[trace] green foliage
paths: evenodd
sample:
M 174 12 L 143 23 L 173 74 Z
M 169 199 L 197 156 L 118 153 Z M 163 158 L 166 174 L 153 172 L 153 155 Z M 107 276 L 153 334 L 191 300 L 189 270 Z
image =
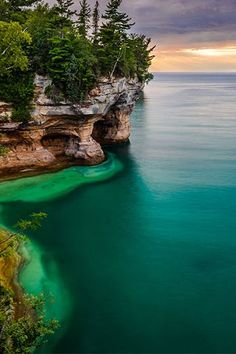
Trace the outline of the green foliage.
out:
M 31 36 L 25 31 L 24 31 L 20 24 L 16 22 L 6 23 L 8 22 L 0 22 L 0 99 L 4 101 L 13 103 L 13 112 L 12 119 L 16 121 L 27 121 L 30 117 L 30 105 L 33 95 L 33 77 L 27 70 L 29 62 L 26 51 L 25 45 L 29 45 L 31 42 Z
M 20 304 L 22 310 L 20 317 L 15 315 L 15 304 L 14 293 L 2 286 L 0 281 L 0 353 L 21 353 L 32 353 L 47 341 L 47 337 L 55 332 L 59 325 L 58 321 L 54 319 L 50 320 L 47 320 L 45 314 L 45 298 L 43 294 L 36 296 L 24 296 Z M 20 243 L 27 238 L 23 235 L 10 231 L 6 231 L 4 238 L 0 242 L 0 257 L 8 257 L 15 253 L 18 248 Z M 37 230 L 41 226 L 41 222 L 47 217 L 47 213 L 42 212 L 32 213 L 29 218 L 20 220 L 17 224 L 18 229 L 25 231 Z
M 74 15 L 76 14 L 76 11 L 70 9 L 74 5 L 74 1 L 72 0 L 57 0 L 57 4 L 55 5 L 55 9 L 58 15 L 63 18 L 65 19 L 69 19 Z
M 9 14 L 8 13 L 8 6 L 5 0 L 0 0 L 0 21 L 6 21 L 6 18 L 7 20 Z
M 5 157 L 10 151 L 10 149 L 9 148 L 5 146 L 0 144 L 0 157 Z
M 90 21 L 91 9 L 89 5 L 88 4 L 87 0 L 84 0 L 80 1 L 80 11 L 78 15 L 78 30 L 80 35 L 84 38 L 86 38 L 90 25 Z
M 152 79 L 152 75 L 148 72 L 151 62 L 154 57 L 151 52 L 154 50 L 155 46 L 150 48 L 151 39 L 146 37 L 143 35 L 139 35 L 131 34 L 128 39 L 121 61 L 121 65 L 124 69 L 123 74 L 125 76 L 130 76 L 132 77 L 136 75 L 140 81 L 144 82 L 148 81 Z
M 119 9 L 122 3 L 122 0 L 110 0 L 107 5 L 107 7 L 105 13 L 102 17 L 102 18 L 106 20 L 106 24 L 104 22 L 101 28 L 101 36 L 107 29 L 110 36 L 116 32 L 118 32 L 122 37 L 126 37 L 126 34 L 129 29 L 135 24 L 131 22 L 131 18 L 125 13 L 120 12 Z
M 58 0 L 51 8 L 48 4 L 35 0 L 0 0 L 0 100 L 13 103 L 13 111 L 12 120 L 23 122 L 29 122 L 34 87 L 33 80 L 35 73 L 49 76 L 52 80 L 52 84 L 47 90 L 47 95 L 56 102 L 67 99 L 74 103 L 86 99 L 87 95 L 101 75 L 108 77 L 136 77 L 143 82 L 148 81 L 151 77 L 148 71 L 152 58 L 149 39 L 144 36 L 129 34 L 133 24 L 128 15 L 119 10 L 123 0 L 109 0 L 104 15 L 100 16 L 99 4 L 97 0 L 92 14 L 87 0 L 81 0 L 79 13 L 76 19 L 76 12 L 73 8 L 74 0 Z M 104 20 L 100 27 L 99 25 L 100 17 Z
M 73 10 L 70 8 L 74 5 L 74 1 L 72 0 L 57 0 L 56 4 L 53 9 L 54 10 L 56 15 L 57 15 L 56 20 L 56 27 L 62 31 L 64 29 L 63 28 L 67 27 L 71 28 L 72 22 L 72 18 L 76 13 L 77 12 Z M 62 32 L 61 35 L 63 35 Z
M 95 6 L 93 12 L 92 18 L 93 26 L 93 41 L 97 46 L 98 38 L 99 24 L 100 16 L 99 7 L 99 3 L 100 2 L 96 1 Z
M 30 111 L 30 107 L 25 106 L 21 104 L 22 105 L 16 106 L 15 106 L 13 110 L 11 119 L 16 122 L 23 122 L 25 123 L 29 121 L 31 117 Z
M 25 25 L 32 38 L 32 42 L 29 53 L 29 57 L 33 71 L 42 74 L 47 73 L 47 68 L 49 57 L 49 52 L 51 48 L 51 38 L 58 33 L 58 18 L 55 12 L 55 9 L 51 8 L 46 4 L 39 4 L 33 12 L 29 15 Z
M 22 231 L 35 231 L 39 229 L 42 225 L 43 224 L 41 224 L 44 219 L 47 218 L 47 214 L 43 212 L 40 212 L 36 213 L 32 213 L 28 219 L 22 219 L 17 222 L 16 227 Z
M 1 21 L 0 24 L 0 70 L 1 74 L 10 74 L 14 70 L 18 69 L 22 71 L 27 70 L 29 61 L 23 46 L 31 43 L 31 38 L 28 32 L 24 31 L 19 23 L 15 22 L 11 22 L 9 23 Z
M 84 99 L 89 90 L 93 87 L 95 80 L 94 67 L 96 63 L 96 58 L 93 53 L 93 48 L 91 42 L 85 38 L 73 35 L 74 34 L 69 34 L 61 38 L 59 36 L 52 38 L 52 48 L 49 53 L 50 57 L 49 66 L 49 74 L 55 84 L 64 92 L 66 97 L 73 102 Z
M 12 312 L 13 295 L 1 286 L 0 287 L 0 334 L 1 338 L 0 345 L 0 352 L 11 354 L 14 353 L 32 353 L 47 341 L 47 337 L 55 332 L 59 325 L 58 321 L 54 320 L 46 320 L 44 309 L 45 303 L 45 299 L 43 295 L 35 296 L 25 296 L 23 299 L 23 305 L 26 311 L 20 318 L 16 319 L 15 320 Z M 34 312 L 33 316 L 32 310 Z
M 119 11 L 122 0 L 109 0 L 105 14 L 101 17 L 107 21 L 102 24 L 99 33 L 100 43 L 100 47 L 98 52 L 100 65 L 101 65 L 101 73 L 104 75 L 115 76 L 122 76 L 131 77 L 137 75 L 137 61 L 138 59 L 135 55 L 135 47 L 134 43 L 127 33 L 134 24 L 128 16 L 128 15 Z
M 27 235 L 26 237 L 25 232 L 38 230 L 42 225 L 42 221 L 46 218 L 47 218 L 47 214 L 42 212 L 37 212 L 39 213 L 32 213 L 28 219 L 22 219 L 17 222 L 16 226 L 15 226 L 18 231 L 17 232 L 9 231 L 5 231 L 5 236 L 0 242 L 0 257 L 7 257 L 15 251 L 16 251 L 19 246 L 19 244 L 26 241 L 27 239 Z
M 40 2 L 40 0 L 0 0 L 0 21 L 9 21 L 7 22 L 14 21 L 23 24 L 25 21 L 29 12 L 29 7 L 38 2 Z
M 7 4 L 8 3 L 10 8 L 14 11 L 22 11 L 22 8 L 29 7 L 36 3 L 40 1 L 41 0 L 7 0 Z
M 17 121 L 23 122 L 27 122 L 30 118 L 31 103 L 34 93 L 34 89 L 33 76 L 31 72 L 24 72 L 16 71 L 8 75 L 0 75 L 0 100 L 7 102 L 13 103 L 13 111 L 12 120 Z

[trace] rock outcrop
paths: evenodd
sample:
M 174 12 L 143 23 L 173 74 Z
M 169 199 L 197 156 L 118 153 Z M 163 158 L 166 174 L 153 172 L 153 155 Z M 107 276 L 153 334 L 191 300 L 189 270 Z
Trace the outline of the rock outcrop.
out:
M 13 178 L 19 174 L 26 175 L 63 168 L 70 165 L 93 165 L 101 163 L 105 158 L 101 145 L 108 144 L 121 143 L 127 141 L 130 135 L 130 122 L 129 118 L 135 103 L 144 85 L 136 80 L 118 79 L 111 81 L 103 78 L 90 93 L 86 101 L 80 104 L 75 104 L 65 101 L 55 103 L 45 95 L 45 89 L 52 83 L 45 77 L 37 76 L 35 80 L 35 95 L 33 104 L 32 119 L 28 124 L 11 122 L 10 118 L 12 110 L 11 104 L 0 102 L 0 179 Z

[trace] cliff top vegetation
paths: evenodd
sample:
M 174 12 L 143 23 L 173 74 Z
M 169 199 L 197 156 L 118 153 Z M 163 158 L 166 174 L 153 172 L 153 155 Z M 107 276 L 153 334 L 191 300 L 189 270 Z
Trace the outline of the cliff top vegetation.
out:
M 151 75 L 148 71 L 152 58 L 150 44 L 151 40 L 143 35 L 130 33 L 134 24 L 127 14 L 122 12 L 120 8 L 122 0 L 109 0 L 105 12 L 101 14 L 98 0 L 93 9 L 89 6 L 87 0 L 81 0 L 79 11 L 74 10 L 74 0 L 57 0 L 53 7 L 40 0 L 0 0 L 0 100 L 14 103 L 13 120 L 23 120 L 27 121 L 30 117 L 30 105 L 32 100 L 34 88 L 33 81 L 35 73 L 49 76 L 52 80 L 52 84 L 47 94 L 52 98 L 62 94 L 67 99 L 74 103 L 84 100 L 87 94 L 96 83 L 99 77 L 125 77 L 130 78 L 137 77 L 140 81 L 145 82 L 151 79 Z

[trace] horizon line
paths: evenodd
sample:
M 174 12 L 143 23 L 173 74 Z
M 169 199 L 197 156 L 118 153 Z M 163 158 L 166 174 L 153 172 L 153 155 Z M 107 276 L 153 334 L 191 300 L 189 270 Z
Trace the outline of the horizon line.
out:
M 236 70 L 234 71 L 201 71 L 203 72 L 199 71 L 152 71 L 149 73 L 154 74 L 236 74 Z

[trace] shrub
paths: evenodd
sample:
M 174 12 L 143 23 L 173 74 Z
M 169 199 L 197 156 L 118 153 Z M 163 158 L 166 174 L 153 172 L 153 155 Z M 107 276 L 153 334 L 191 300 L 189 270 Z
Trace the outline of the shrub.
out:
M 34 93 L 34 89 L 33 74 L 30 72 L 21 73 L 23 72 L 15 72 L 10 75 L 0 75 L 0 99 L 6 102 L 9 102 L 13 104 L 13 110 L 12 119 L 15 121 L 20 121 L 25 122 L 29 120 L 30 118 L 31 102 L 33 98 Z

